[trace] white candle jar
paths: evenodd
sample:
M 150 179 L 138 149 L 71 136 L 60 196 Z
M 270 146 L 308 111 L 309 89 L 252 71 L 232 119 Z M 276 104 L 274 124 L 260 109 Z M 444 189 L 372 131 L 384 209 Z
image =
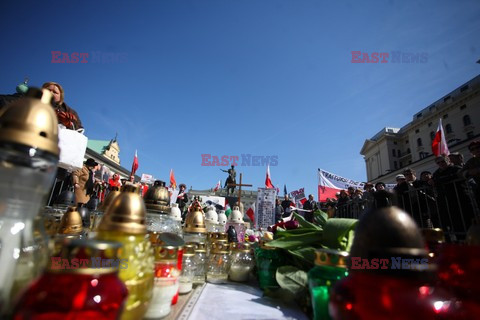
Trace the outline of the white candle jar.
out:
M 212 283 L 223 283 L 227 282 L 228 278 L 228 274 L 230 266 L 230 259 L 229 248 L 228 243 L 221 241 L 217 241 L 212 244 L 210 256 L 208 261 L 207 274 L 206 278 L 207 282 Z
M 250 248 L 250 245 L 245 243 L 237 243 L 233 248 L 232 254 L 231 264 L 229 272 L 229 276 L 230 280 L 238 282 L 244 282 L 248 281 L 250 273 L 253 269 L 255 264 L 253 255 Z
M 182 269 L 181 274 L 179 280 L 179 294 L 185 294 L 191 291 L 193 286 L 193 280 L 196 270 L 196 266 L 194 261 L 195 253 L 195 247 L 191 244 L 185 245 L 184 250 L 182 261 Z

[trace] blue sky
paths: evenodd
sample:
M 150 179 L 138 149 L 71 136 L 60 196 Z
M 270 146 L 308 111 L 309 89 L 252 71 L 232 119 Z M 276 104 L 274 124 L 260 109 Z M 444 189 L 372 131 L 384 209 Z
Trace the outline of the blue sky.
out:
M 385 126 L 401 127 L 412 119 L 412 115 L 480 73 L 480 64 L 475 63 L 480 57 L 480 2 L 476 1 L 356 1 L 251 0 L 153 1 L 27 1 L 1 1 L 0 93 L 13 93 L 16 85 L 28 75 L 31 86 L 39 86 L 47 80 L 62 83 L 66 93 L 65 101 L 79 113 L 90 139 L 112 139 L 118 131 L 121 165 L 130 168 L 134 152 L 138 148 L 140 166 L 137 173 L 147 173 L 168 181 L 169 169 L 174 169 L 177 180 L 197 189 L 210 188 L 227 176 L 216 167 L 201 166 L 201 154 L 278 156 L 278 165 L 271 167 L 272 181 L 282 189 L 285 183 L 289 191 L 305 186 L 307 193 L 317 194 L 317 167 L 354 180 L 366 180 L 364 160 L 359 152 L 364 142 Z M 428 53 L 427 63 L 351 63 L 352 51 L 381 52 Z M 51 63 L 52 51 L 96 53 L 126 53 L 126 61 L 114 63 Z M 243 173 L 244 181 L 263 188 L 266 168 L 262 166 L 239 166 L 236 171 Z

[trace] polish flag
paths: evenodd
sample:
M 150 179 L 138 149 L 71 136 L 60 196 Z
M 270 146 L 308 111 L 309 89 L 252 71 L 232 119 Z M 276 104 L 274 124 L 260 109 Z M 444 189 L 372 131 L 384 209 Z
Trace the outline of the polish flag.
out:
M 170 186 L 172 189 L 176 189 L 177 187 L 176 178 L 175 180 L 173 169 L 171 169 L 170 174 Z
M 252 222 L 253 223 L 255 222 L 254 218 L 255 206 L 255 202 L 254 202 L 251 207 L 247 210 L 246 214 L 250 219 Z
M 432 142 L 432 151 L 435 156 L 438 156 L 443 155 L 448 156 L 450 153 L 446 142 L 445 135 L 443 129 L 442 123 L 442 119 L 439 119 L 439 124 L 434 138 Z
M 139 166 L 138 158 L 137 154 L 137 150 L 136 149 L 134 159 L 132 164 L 131 175 L 132 176 L 134 176 Z
M 266 174 L 265 187 L 271 189 L 275 188 L 274 187 L 271 181 L 269 166 L 268 164 L 267 166 L 267 170 Z
M 215 187 L 213 191 L 215 192 L 219 190 L 221 182 L 220 184 L 220 180 L 219 180 Z

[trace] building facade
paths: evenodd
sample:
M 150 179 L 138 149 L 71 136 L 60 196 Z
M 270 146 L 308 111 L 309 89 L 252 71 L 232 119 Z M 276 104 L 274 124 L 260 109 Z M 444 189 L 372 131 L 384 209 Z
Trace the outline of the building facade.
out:
M 472 141 L 480 138 L 480 75 L 479 75 L 415 114 L 412 121 L 401 128 L 385 127 L 371 138 L 366 140 L 360 152 L 364 157 L 367 174 L 367 181 L 375 183 L 381 181 L 387 183 L 394 183 L 396 175 L 402 172 L 407 166 L 419 172 L 426 170 L 433 172 L 437 169 L 431 147 L 432 142 L 438 127 L 439 119 L 442 119 L 445 135 L 450 152 L 459 152 L 464 156 L 465 162 L 472 156 L 468 150 L 468 144 Z

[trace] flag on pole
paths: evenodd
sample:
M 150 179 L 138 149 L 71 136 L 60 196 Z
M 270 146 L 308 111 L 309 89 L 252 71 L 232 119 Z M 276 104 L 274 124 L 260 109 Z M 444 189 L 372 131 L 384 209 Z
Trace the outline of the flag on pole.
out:
M 269 165 L 267 165 L 267 170 L 266 175 L 265 186 L 268 190 L 268 188 L 273 189 L 274 187 L 271 180 L 270 174 Z
M 137 150 L 136 149 L 134 159 L 132 164 L 131 175 L 132 176 L 134 176 L 139 166 L 138 158 L 137 154 Z
M 172 189 L 176 189 L 177 188 L 177 184 L 175 179 L 173 169 L 171 169 L 170 174 L 170 186 Z
M 440 117 L 436 134 L 432 142 L 432 151 L 435 156 L 438 156 L 443 155 L 447 156 L 450 154 L 443 129 L 442 123 L 442 119 Z
M 253 202 L 251 206 L 247 211 L 246 214 L 254 224 L 255 221 L 254 218 L 255 206 L 255 202 Z
M 286 186 L 286 184 L 284 184 L 284 196 L 286 196 L 288 194 Z
M 225 198 L 225 214 L 228 218 L 229 216 L 232 211 L 232 209 L 231 209 L 227 198 Z
M 221 184 L 220 180 L 219 180 L 215 187 L 213 191 L 215 192 L 219 190 Z

